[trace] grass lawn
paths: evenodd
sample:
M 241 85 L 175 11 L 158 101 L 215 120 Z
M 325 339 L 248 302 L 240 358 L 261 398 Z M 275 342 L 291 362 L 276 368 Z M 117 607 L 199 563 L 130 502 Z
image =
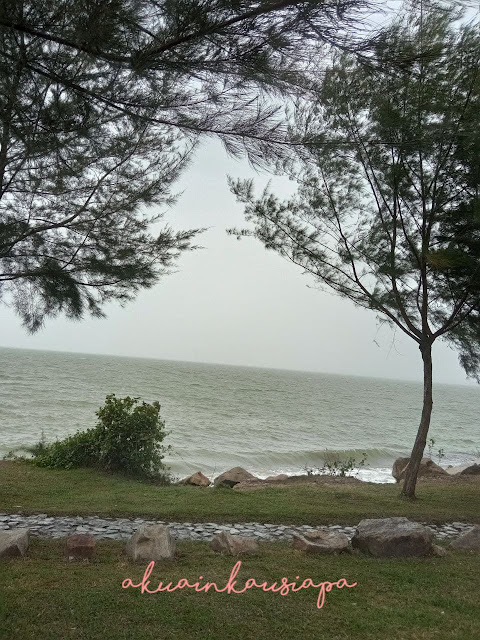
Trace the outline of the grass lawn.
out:
M 0 512 L 47 513 L 51 515 L 71 515 L 138 516 L 173 521 L 199 521 L 229 522 L 252 521 L 316 524 L 343 523 L 356 523 L 363 517 L 382 517 L 400 515 L 431 522 L 459 521 L 480 522 L 480 481 L 460 482 L 439 480 L 421 481 L 418 486 L 416 502 L 400 498 L 398 485 L 361 483 L 320 485 L 316 487 L 298 486 L 283 488 L 269 488 L 251 492 L 239 492 L 228 489 L 204 489 L 196 487 L 160 487 L 86 469 L 62 471 L 44 469 L 20 462 L 2 462 L 0 466 Z
M 265 545 L 263 555 L 243 559 L 237 579 L 239 589 L 249 577 L 270 584 L 284 576 L 299 583 L 308 577 L 317 583 L 345 578 L 354 588 L 334 589 L 327 595 L 323 609 L 316 609 L 318 590 L 313 588 L 282 596 L 253 589 L 241 595 L 210 592 L 206 594 L 187 589 L 171 593 L 143 594 L 137 589 L 121 589 L 122 581 L 128 576 L 137 584 L 143 576 L 145 565 L 132 563 L 125 557 L 121 543 L 103 542 L 98 544 L 96 558 L 91 564 L 68 563 L 62 558 L 62 542 L 33 539 L 27 557 L 2 562 L 0 578 L 0 636 L 4 640 L 112 639 L 145 640 L 171 639 L 226 640 L 256 639 L 349 640 L 355 638 L 409 640 L 475 640 L 480 637 L 480 608 L 479 591 L 480 555 L 452 553 L 445 558 L 413 559 L 376 559 L 354 555 L 330 556 L 305 556 L 281 543 Z M 178 545 L 179 558 L 173 563 L 157 563 L 150 578 L 152 590 L 161 580 L 165 583 L 185 578 L 194 583 L 201 574 L 205 581 L 215 581 L 220 588 L 225 585 L 236 559 L 214 554 L 206 543 L 184 542 Z

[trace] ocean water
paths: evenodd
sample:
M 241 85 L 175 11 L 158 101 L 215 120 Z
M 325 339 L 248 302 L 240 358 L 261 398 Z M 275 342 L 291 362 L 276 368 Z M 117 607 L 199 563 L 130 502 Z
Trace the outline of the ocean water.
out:
M 361 459 L 364 451 L 367 455 L 366 467 L 359 471 L 358 478 L 379 482 L 392 482 L 391 467 L 396 457 L 408 454 L 413 443 L 421 411 L 422 389 L 420 383 L 303 372 L 121 357 L 11 349 L 0 349 L 0 457 L 13 449 L 37 442 L 43 429 L 48 442 L 95 425 L 95 412 L 108 394 L 139 396 L 146 401 L 159 400 L 169 435 L 165 441 L 174 448 L 166 461 L 174 474 L 180 476 L 200 470 L 210 477 L 239 464 L 260 477 L 278 473 L 304 473 L 306 468 L 320 468 L 328 450 L 329 456 Z M 480 446 L 480 387 L 437 385 L 434 391 L 434 410 L 430 435 L 435 439 L 434 454 L 441 448 L 446 453 L 440 464 L 459 464 L 478 458 Z

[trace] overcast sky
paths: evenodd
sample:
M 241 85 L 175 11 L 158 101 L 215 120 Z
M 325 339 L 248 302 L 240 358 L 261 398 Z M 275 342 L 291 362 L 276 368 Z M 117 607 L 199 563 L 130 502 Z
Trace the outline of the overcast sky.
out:
M 123 308 L 113 304 L 109 306 L 107 319 L 86 319 L 79 323 L 60 319 L 47 321 L 45 328 L 33 336 L 26 334 L 13 310 L 0 306 L 1 346 L 96 353 L 315 371 L 406 379 L 421 379 L 421 359 L 419 351 L 414 342 L 385 327 L 379 329 L 373 312 L 355 307 L 351 302 L 307 286 L 315 284 L 296 267 L 250 238 L 239 241 L 225 232 L 228 227 L 243 225 L 242 207 L 236 203 L 227 186 L 226 174 L 238 177 L 256 176 L 259 186 L 264 186 L 270 177 L 256 174 L 246 162 L 235 161 L 227 156 L 218 142 L 208 142 L 198 152 L 195 160 L 179 184 L 183 193 L 175 207 L 167 212 L 165 220 L 175 228 L 210 227 L 200 239 L 204 249 L 184 255 L 178 264 L 178 271 L 166 277 L 152 289 L 141 293 L 136 301 Z M 435 349 L 435 377 L 438 382 L 463 384 L 466 380 L 453 351 L 439 342 Z M 286 180 L 276 178 L 273 183 L 277 192 L 287 194 L 294 186 Z

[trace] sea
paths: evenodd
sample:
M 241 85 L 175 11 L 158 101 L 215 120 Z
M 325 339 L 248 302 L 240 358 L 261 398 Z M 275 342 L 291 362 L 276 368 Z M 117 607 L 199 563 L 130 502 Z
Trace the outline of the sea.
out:
M 417 382 L 296 371 L 112 356 L 0 348 L 0 458 L 13 450 L 21 453 L 21 447 L 39 442 L 43 431 L 46 441 L 52 441 L 96 425 L 96 411 L 103 403 L 107 394 L 138 397 L 148 402 L 158 400 L 169 434 L 163 443 L 173 446 L 165 461 L 174 475 L 180 477 L 200 470 L 211 478 L 233 466 L 241 466 L 259 477 L 282 473 L 299 474 L 320 469 L 326 461 L 355 459 L 357 465 L 353 472 L 360 479 L 375 482 L 393 482 L 391 470 L 394 459 L 409 454 L 413 444 L 421 412 L 422 386 Z M 434 406 L 430 436 L 434 441 L 429 453 L 443 466 L 463 464 L 480 457 L 480 387 L 437 384 L 434 389 Z

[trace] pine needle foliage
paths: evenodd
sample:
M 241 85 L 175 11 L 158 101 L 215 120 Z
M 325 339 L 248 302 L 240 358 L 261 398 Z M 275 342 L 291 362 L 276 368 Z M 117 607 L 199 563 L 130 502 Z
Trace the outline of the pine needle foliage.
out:
M 292 128 L 292 137 L 309 141 L 299 148 L 296 161 L 284 167 L 284 171 L 300 183 L 296 196 L 282 202 L 268 189 L 257 199 L 252 181 L 231 181 L 232 190 L 245 207 L 246 218 L 254 225 L 249 230 L 231 231 L 239 235 L 255 235 L 265 246 L 294 262 L 317 281 L 358 305 L 373 310 L 382 322 L 387 322 L 417 343 L 423 359 L 424 401 L 420 424 L 404 486 L 405 495 L 413 496 L 419 464 L 425 447 L 432 409 L 432 346 L 437 339 L 443 339 L 456 349 L 466 374 L 480 381 L 480 32 L 478 24 L 465 22 L 460 12 L 430 3 L 426 9 L 417 3 L 385 29 L 376 44 L 375 65 L 367 67 L 348 54 L 338 54 L 318 89 L 316 102 L 299 105 Z

